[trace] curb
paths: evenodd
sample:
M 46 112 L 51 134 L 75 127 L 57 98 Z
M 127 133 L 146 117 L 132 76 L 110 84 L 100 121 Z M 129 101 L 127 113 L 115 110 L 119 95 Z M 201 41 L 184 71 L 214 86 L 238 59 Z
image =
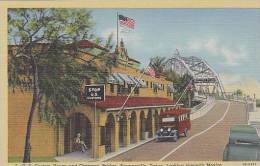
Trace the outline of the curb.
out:
M 152 138 L 151 138 L 142 142 L 131 146 L 132 147 L 126 147 L 128 148 L 121 150 L 123 151 L 117 152 L 113 152 L 115 153 L 110 155 L 112 156 L 104 157 L 98 161 L 102 161 L 103 162 L 115 157 L 122 154 L 127 152 L 138 147 L 154 140 L 156 138 L 154 137 Z

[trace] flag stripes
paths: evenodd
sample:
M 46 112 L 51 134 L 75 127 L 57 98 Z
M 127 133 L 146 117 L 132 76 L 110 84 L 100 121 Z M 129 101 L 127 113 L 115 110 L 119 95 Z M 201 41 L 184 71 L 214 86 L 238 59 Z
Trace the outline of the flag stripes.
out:
M 129 28 L 134 29 L 135 24 L 135 20 L 131 18 L 121 15 L 119 15 L 119 18 L 120 26 L 125 26 Z

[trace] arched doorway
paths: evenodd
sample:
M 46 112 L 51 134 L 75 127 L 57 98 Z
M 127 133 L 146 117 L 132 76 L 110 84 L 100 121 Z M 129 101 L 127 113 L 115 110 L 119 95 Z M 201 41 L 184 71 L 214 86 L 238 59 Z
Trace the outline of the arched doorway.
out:
M 115 120 L 113 114 L 110 113 L 107 118 L 105 128 L 105 152 L 108 153 L 115 151 Z
M 136 138 L 137 130 L 137 126 L 136 122 L 137 124 L 136 116 L 136 112 L 134 111 L 132 111 L 130 121 L 130 143 L 136 143 L 137 141 L 137 136 Z
M 126 146 L 127 132 L 127 118 L 125 113 L 123 113 L 120 115 L 119 126 L 119 141 L 120 147 L 124 147 Z
M 152 111 L 150 109 L 148 112 L 146 123 L 146 131 L 148 132 L 148 136 L 150 139 L 153 135 L 152 126 L 152 117 L 153 119 L 152 115 Z
M 81 140 L 84 141 L 88 148 L 91 148 L 92 145 L 91 138 L 92 140 L 91 124 L 90 120 L 82 113 L 74 113 L 69 117 L 68 117 L 66 125 L 65 123 L 64 134 L 64 153 L 69 153 L 75 151 L 74 143 L 77 133 L 80 133 L 81 135 Z
M 160 128 L 159 123 L 159 115 L 157 110 L 155 110 L 154 117 L 154 126 L 155 124 L 154 128 L 155 126 L 155 131 L 156 133 L 159 129 Z
M 144 111 L 141 111 L 140 114 L 140 140 L 144 140 L 145 138 L 145 123 L 146 125 L 145 120 L 145 116 Z

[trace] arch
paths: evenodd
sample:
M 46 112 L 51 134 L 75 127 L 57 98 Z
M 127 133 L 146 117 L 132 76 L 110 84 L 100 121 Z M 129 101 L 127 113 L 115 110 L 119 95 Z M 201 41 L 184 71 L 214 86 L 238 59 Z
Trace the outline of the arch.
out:
M 153 123 L 153 117 L 152 112 L 153 111 L 149 110 L 147 115 L 146 126 L 146 131 L 148 132 L 148 136 L 150 139 L 153 135 L 153 125 L 152 127 Z
M 202 58 L 193 56 L 187 57 L 176 55 L 167 61 L 166 68 L 173 70 L 177 73 L 177 74 L 182 75 L 186 73 L 190 75 L 192 77 L 194 86 L 196 90 L 197 91 L 203 91 L 209 87 L 213 87 L 214 91 L 210 92 L 213 93 L 217 93 L 221 92 L 221 96 L 222 94 L 225 98 L 225 92 L 224 87 L 218 75 L 212 67 L 203 59 Z M 208 94 L 203 94 L 206 95 Z
M 119 124 L 119 143 L 120 147 L 125 147 L 127 144 L 127 117 L 125 113 L 123 113 L 120 115 Z
M 65 124 L 64 133 L 64 153 L 69 153 L 75 151 L 74 144 L 73 146 L 74 141 L 74 137 L 75 139 L 77 133 L 80 133 L 81 135 L 81 140 L 84 141 L 88 148 L 91 148 L 92 146 L 92 136 L 91 123 L 88 117 L 86 116 L 82 113 L 72 113 L 67 119 L 67 123 Z
M 140 140 L 144 140 L 145 138 L 145 124 L 146 126 L 145 119 L 145 115 L 144 111 L 141 111 L 140 114 Z
M 136 112 L 134 111 L 131 112 L 130 125 L 130 143 L 136 143 L 137 141 L 136 134 L 137 136 L 137 121 Z
M 105 126 L 105 152 L 107 153 L 114 152 L 115 150 L 115 119 L 112 113 L 110 113 L 107 117 L 106 123 Z

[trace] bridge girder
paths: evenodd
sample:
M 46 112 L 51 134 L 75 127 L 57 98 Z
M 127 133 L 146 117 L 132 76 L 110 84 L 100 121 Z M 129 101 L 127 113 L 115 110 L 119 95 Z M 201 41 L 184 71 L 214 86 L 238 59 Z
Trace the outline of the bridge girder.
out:
M 167 63 L 166 68 L 171 69 L 180 75 L 188 74 L 192 77 L 194 81 L 195 91 L 201 91 L 201 90 L 205 91 L 209 91 L 210 87 L 212 89 L 210 93 L 221 93 L 222 96 L 226 95 L 225 94 L 224 88 L 222 83 L 218 75 L 212 67 L 203 59 L 199 57 L 192 56 L 188 57 L 181 56 L 179 55 L 175 55 L 167 61 Z

